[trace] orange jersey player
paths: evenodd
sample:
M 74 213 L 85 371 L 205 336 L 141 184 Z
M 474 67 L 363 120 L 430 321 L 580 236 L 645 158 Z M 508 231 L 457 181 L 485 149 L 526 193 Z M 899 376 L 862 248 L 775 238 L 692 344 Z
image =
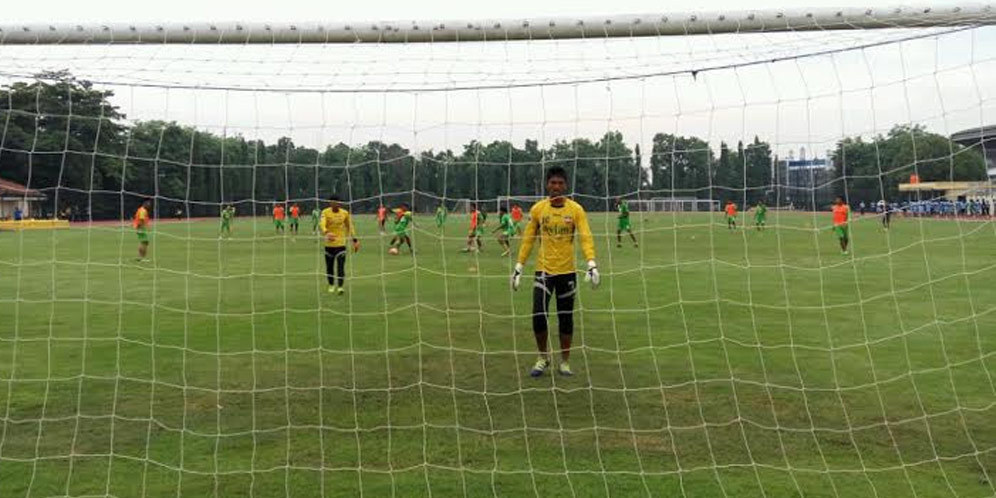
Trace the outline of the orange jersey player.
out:
M 276 234 L 277 233 L 282 233 L 284 230 L 285 210 L 282 204 L 274 204 L 272 215 Z
M 838 238 L 843 256 L 848 254 L 849 234 L 850 207 L 844 202 L 843 198 L 838 196 L 832 209 L 833 219 L 833 230 Z
M 149 239 L 148 230 L 150 223 L 149 209 L 151 205 L 150 201 L 145 200 L 142 204 L 136 211 L 133 217 L 133 224 L 139 241 L 138 252 L 139 256 L 136 261 L 143 262 L 147 261 L 146 257 L 149 243 Z
M 299 220 L 300 210 L 299 206 L 295 202 L 290 208 L 290 221 L 289 223 L 290 227 L 290 231 L 294 234 L 298 234 L 299 224 Z
M 511 209 L 511 217 L 516 233 L 522 233 L 523 212 L 521 208 L 518 204 L 514 204 Z
M 387 209 L 382 203 L 377 210 L 377 218 L 379 230 L 382 234 L 385 232 L 385 228 Z
M 736 204 L 732 201 L 728 201 L 724 209 L 726 214 L 728 227 L 731 230 L 736 228 L 736 224 L 737 210 Z
M 461 252 L 469 252 L 480 251 L 483 246 L 482 238 L 484 234 L 484 215 L 478 208 L 477 203 L 471 203 L 470 226 L 467 242 L 467 246 Z

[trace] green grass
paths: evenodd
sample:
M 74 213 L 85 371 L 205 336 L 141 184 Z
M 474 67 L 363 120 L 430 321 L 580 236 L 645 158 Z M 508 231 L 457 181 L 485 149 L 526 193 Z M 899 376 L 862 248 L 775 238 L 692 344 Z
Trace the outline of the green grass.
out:
M 364 248 L 349 260 L 349 292 L 341 297 L 325 294 L 319 245 L 308 237 L 274 237 L 267 220 L 236 219 L 233 240 L 218 241 L 214 221 L 157 225 L 148 265 L 133 262 L 136 243 L 132 230 L 106 226 L 47 232 L 0 233 L 0 497 L 65 495 L 166 496 L 533 496 L 792 496 L 990 496 L 996 476 L 996 335 L 996 227 L 993 223 L 900 219 L 885 233 L 872 217 L 854 222 L 852 259 L 842 257 L 827 225 L 830 216 L 772 213 L 768 232 L 728 232 L 718 215 L 636 217 L 642 247 L 614 248 L 614 218 L 592 215 L 604 285 L 594 293 L 584 286 L 577 308 L 573 378 L 528 378 L 535 354 L 530 324 L 530 288 L 509 292 L 510 260 L 499 258 L 492 239 L 478 257 L 459 253 L 467 220 L 454 216 L 443 241 L 424 216 L 416 234 L 417 258 L 388 256 L 371 218 L 358 217 Z

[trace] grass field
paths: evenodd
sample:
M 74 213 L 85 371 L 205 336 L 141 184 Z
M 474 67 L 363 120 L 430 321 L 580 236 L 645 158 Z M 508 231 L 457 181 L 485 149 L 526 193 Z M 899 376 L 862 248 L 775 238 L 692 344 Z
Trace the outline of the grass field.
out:
M 371 218 L 358 217 L 364 249 L 348 261 L 348 292 L 343 296 L 326 295 L 319 244 L 311 237 L 276 237 L 267 220 L 236 219 L 234 239 L 218 241 L 216 222 L 160 224 L 153 239 L 150 264 L 134 263 L 136 239 L 130 229 L 110 225 L 48 232 L 0 233 L 0 497 L 69 495 L 160 496 L 756 496 L 991 496 L 996 478 L 996 223 L 900 219 L 885 233 L 873 217 L 854 222 L 852 259 L 841 255 L 827 226 L 830 215 L 770 213 L 768 232 L 728 231 L 718 216 L 696 215 L 637 217 L 641 248 L 614 248 L 614 218 L 592 215 L 603 285 L 595 292 L 584 286 L 577 306 L 573 378 L 527 376 L 536 355 L 530 328 L 530 287 L 511 294 L 507 283 L 512 260 L 500 258 L 491 238 L 480 256 L 460 254 L 466 219 L 452 217 L 442 240 L 423 216 L 416 232 L 417 256 L 388 256 Z

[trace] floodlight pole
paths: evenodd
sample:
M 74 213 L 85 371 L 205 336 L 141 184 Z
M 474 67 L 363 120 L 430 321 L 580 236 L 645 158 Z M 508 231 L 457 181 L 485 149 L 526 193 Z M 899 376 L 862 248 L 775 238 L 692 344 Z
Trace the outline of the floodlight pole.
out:
M 0 44 L 214 44 L 393 43 L 523 40 L 697 35 L 703 34 L 902 28 L 986 25 L 996 24 L 996 13 L 990 4 L 975 4 L 963 6 L 789 9 L 728 12 L 684 12 L 594 17 L 556 17 L 529 19 L 367 22 L 240 23 L 232 22 L 73 24 L 0 24 Z

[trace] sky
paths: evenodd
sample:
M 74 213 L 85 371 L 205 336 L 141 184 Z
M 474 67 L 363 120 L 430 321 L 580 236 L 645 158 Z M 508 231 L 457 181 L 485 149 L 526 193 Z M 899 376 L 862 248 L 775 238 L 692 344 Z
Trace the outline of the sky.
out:
M 755 135 L 773 144 L 780 156 L 798 155 L 801 148 L 821 156 L 841 137 L 884 133 L 897 124 L 921 124 L 943 135 L 996 121 L 996 31 L 992 27 L 969 30 L 880 30 L 543 42 L 532 41 L 465 44 L 224 46 L 98 46 L 0 47 L 0 84 L 11 81 L 10 75 L 65 68 L 115 91 L 114 103 L 132 119 L 174 121 L 221 133 L 271 140 L 288 135 L 300 144 L 316 147 L 342 142 L 360 144 L 372 140 L 395 141 L 414 150 L 459 148 L 471 141 L 539 139 L 542 144 L 578 136 L 595 138 L 610 130 L 620 130 L 628 141 L 648 150 L 655 132 L 700 136 L 717 148 L 720 142 L 751 141 Z M 400 1 L 335 2 L 301 1 L 266 2 L 173 0 L 166 2 L 91 0 L 84 2 L 24 2 L 4 13 L 4 23 L 34 22 L 320 21 L 482 19 L 694 11 L 742 11 L 744 3 L 715 0 L 669 2 L 665 12 L 659 0 L 504 2 Z M 815 7 L 865 7 L 879 4 L 839 0 L 806 3 Z M 799 8 L 798 1 L 758 0 L 751 8 Z

